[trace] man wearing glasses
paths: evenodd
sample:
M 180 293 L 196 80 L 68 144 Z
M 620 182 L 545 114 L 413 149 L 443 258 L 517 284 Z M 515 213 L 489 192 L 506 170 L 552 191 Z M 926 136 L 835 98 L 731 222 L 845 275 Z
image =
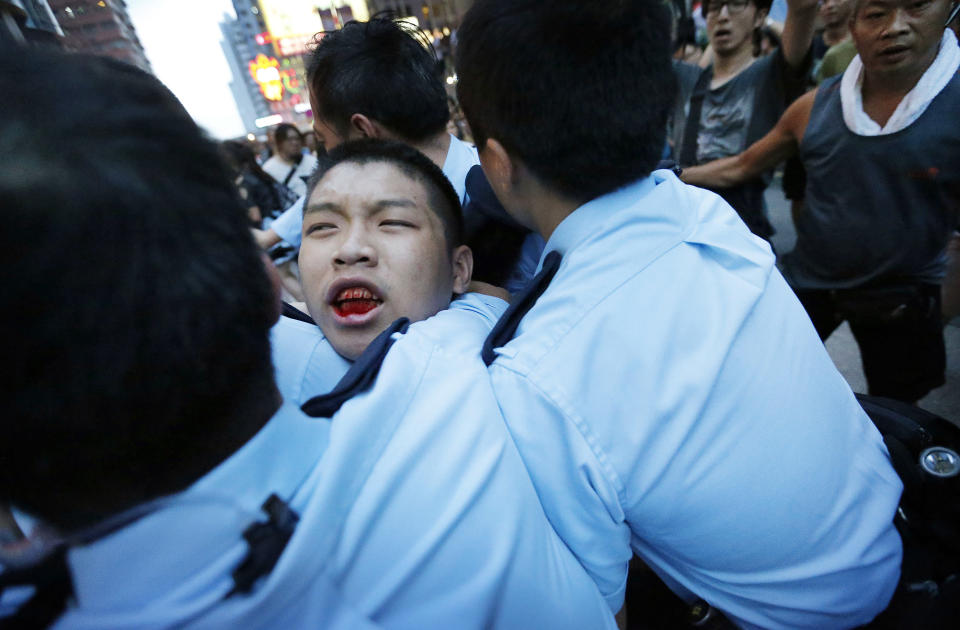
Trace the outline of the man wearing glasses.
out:
M 306 185 L 305 181 L 313 172 L 317 164 L 316 158 L 309 154 L 304 155 L 303 150 L 305 145 L 303 134 L 292 124 L 285 123 L 278 125 L 274 133 L 276 148 L 276 153 L 263 164 L 263 170 L 301 197 L 306 191 Z
M 817 0 L 788 0 L 788 11 L 783 30 L 781 48 L 764 57 L 757 57 L 757 34 L 765 22 L 771 0 L 705 0 L 702 5 L 715 62 L 705 69 L 679 62 L 676 68 L 680 88 L 673 116 L 672 139 L 674 154 L 681 166 L 690 166 L 737 154 L 771 130 L 788 104 L 804 92 L 809 68 L 809 53 L 818 6 Z M 764 211 L 763 193 L 770 175 L 764 174 L 738 186 L 714 190 L 735 208 L 752 232 L 767 239 L 774 233 Z

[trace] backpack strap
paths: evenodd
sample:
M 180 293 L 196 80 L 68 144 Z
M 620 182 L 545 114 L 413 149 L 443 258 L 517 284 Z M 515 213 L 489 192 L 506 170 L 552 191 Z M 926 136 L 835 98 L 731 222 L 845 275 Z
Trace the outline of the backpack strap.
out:
M 290 181 L 297 170 L 300 164 L 295 164 L 288 173 L 282 182 L 282 185 L 287 186 Z

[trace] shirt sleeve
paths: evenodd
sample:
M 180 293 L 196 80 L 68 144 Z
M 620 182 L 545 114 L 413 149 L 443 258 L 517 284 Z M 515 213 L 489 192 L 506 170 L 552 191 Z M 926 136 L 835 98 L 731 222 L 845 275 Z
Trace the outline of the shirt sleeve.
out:
M 344 406 L 333 420 L 330 450 L 366 452 L 385 443 L 368 475 L 353 456 L 344 457 L 350 475 L 366 476 L 360 492 L 351 492 L 352 508 L 335 540 L 337 548 L 327 565 L 356 608 L 388 628 L 519 628 L 615 628 L 614 619 L 589 576 L 550 527 L 523 463 L 502 420 L 482 362 L 478 357 L 434 346 L 412 326 L 388 354 L 373 390 Z M 342 487 L 344 483 L 328 477 L 324 482 Z
M 471 292 L 463 295 L 451 302 L 450 306 L 450 310 L 466 312 L 474 315 L 483 320 L 490 330 L 503 314 L 508 306 L 507 302 L 499 298 L 481 293 Z
M 602 452 L 583 429 L 584 425 L 570 406 L 563 403 L 560 392 L 551 391 L 521 374 L 494 362 L 490 372 L 495 394 L 509 429 L 533 482 L 551 524 L 593 579 L 611 610 L 615 612 L 622 608 L 629 562 L 633 554 L 630 544 L 630 530 L 620 503 L 616 476 Z
M 305 197 L 301 197 L 271 223 L 270 228 L 284 241 L 295 247 L 300 247 L 302 235 L 302 222 L 303 208 L 305 201 Z

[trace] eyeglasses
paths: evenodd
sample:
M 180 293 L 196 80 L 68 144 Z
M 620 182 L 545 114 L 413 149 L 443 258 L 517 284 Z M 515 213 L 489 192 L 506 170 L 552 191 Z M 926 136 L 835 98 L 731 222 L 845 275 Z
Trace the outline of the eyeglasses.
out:
M 719 15 L 725 5 L 727 7 L 729 16 L 741 13 L 751 4 L 751 0 L 717 0 L 711 1 L 706 5 L 706 15 L 713 17 Z

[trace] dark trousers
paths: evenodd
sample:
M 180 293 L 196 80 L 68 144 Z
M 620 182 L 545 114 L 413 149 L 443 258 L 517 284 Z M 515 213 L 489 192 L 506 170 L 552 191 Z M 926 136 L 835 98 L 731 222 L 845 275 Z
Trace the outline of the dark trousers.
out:
M 844 321 L 848 321 L 861 352 L 862 363 L 870 394 L 892 398 L 913 403 L 935 387 L 943 384 L 946 364 L 939 285 L 914 283 L 907 285 L 891 285 L 839 290 L 796 290 L 797 294 L 823 341 Z

